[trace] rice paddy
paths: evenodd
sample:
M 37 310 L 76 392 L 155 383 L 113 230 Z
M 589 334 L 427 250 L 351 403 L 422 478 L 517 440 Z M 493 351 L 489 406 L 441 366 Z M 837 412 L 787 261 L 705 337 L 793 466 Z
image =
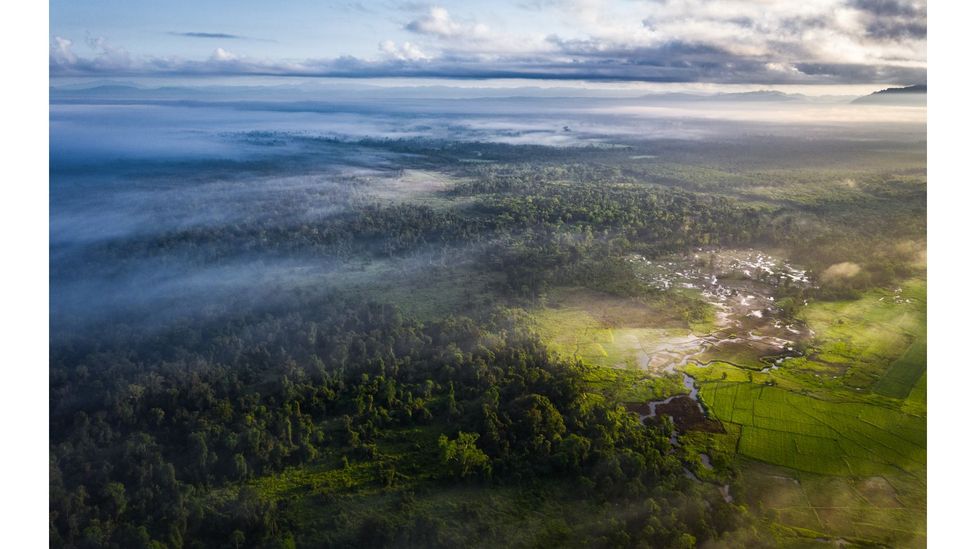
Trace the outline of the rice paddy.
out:
M 691 376 L 709 420 L 718 420 L 724 428 L 706 429 L 674 419 L 681 435 L 672 441 L 690 476 L 721 488 L 729 481 L 736 487 L 729 497 L 737 498 L 801 539 L 906 546 L 925 546 L 925 523 L 914 514 L 925 507 L 926 441 L 926 280 L 913 278 L 896 287 L 871 289 L 852 301 L 807 301 L 797 312 L 794 322 L 778 320 L 773 306 L 756 315 L 738 287 L 733 299 L 715 300 L 716 322 L 706 331 L 697 330 L 660 308 L 580 289 L 555 290 L 546 305 L 529 313 L 534 328 L 553 351 L 591 365 L 586 381 L 603 397 L 623 402 L 658 401 L 688 392 L 674 373 Z M 702 297 L 707 300 L 709 288 L 742 283 L 739 277 L 714 278 L 703 274 Z M 755 302 L 770 302 L 758 281 L 744 279 Z M 671 292 L 695 292 L 672 280 Z M 677 411 L 658 405 L 663 414 Z
M 802 471 L 823 474 L 861 476 L 894 471 L 923 471 L 925 464 L 925 419 L 882 407 L 859 402 L 828 402 L 772 386 L 750 383 L 713 382 L 703 384 L 699 394 L 713 418 L 742 426 L 737 452 L 744 456 Z

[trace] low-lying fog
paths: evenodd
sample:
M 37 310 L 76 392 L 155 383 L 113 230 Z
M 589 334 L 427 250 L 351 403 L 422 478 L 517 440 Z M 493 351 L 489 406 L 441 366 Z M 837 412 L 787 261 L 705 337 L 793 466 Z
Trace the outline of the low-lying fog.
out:
M 267 227 L 283 224 L 310 223 L 377 200 L 401 200 L 402 194 L 383 192 L 402 184 L 402 168 L 438 169 L 431 160 L 371 139 L 421 140 L 436 149 L 436 140 L 572 147 L 614 147 L 674 139 L 702 143 L 774 137 L 796 140 L 919 142 L 925 137 L 925 108 L 855 107 L 848 98 L 810 100 L 794 96 L 701 98 L 674 94 L 656 97 L 501 97 L 423 98 L 414 90 L 398 98 L 393 90 L 374 95 L 317 91 L 283 97 L 270 90 L 265 97 L 251 88 L 236 95 L 232 88 L 150 90 L 115 86 L 98 86 L 87 89 L 52 88 L 50 115 L 51 266 L 52 326 L 55 330 L 117 315 L 180 315 L 232 298 L 247 306 L 297 287 L 319 286 L 338 266 L 334 258 L 269 256 L 245 249 L 232 256 L 194 249 L 194 258 L 160 245 L 154 257 L 119 255 L 129 241 L 154 239 L 188 230 L 232 228 L 246 222 Z

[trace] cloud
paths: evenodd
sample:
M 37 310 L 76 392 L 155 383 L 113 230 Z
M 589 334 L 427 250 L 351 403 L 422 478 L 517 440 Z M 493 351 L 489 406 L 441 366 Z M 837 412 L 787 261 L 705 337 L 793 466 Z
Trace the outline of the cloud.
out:
M 447 10 L 441 7 L 431 7 L 427 14 L 406 24 L 405 29 L 416 33 L 447 37 L 455 36 L 463 32 L 463 26 L 452 19 Z
M 234 40 L 245 41 L 268 42 L 276 42 L 276 40 L 267 39 L 221 32 L 182 32 L 173 31 L 166 33 L 170 35 L 187 38 L 214 40 Z
M 416 46 L 410 42 L 405 42 L 401 45 L 397 45 L 394 41 L 386 40 L 379 44 L 379 49 L 390 58 L 402 61 L 415 61 L 428 60 L 431 58 Z
M 211 60 L 219 62 L 232 61 L 237 60 L 238 56 L 222 48 L 217 47 L 211 56 Z
M 886 40 L 923 39 L 927 34 L 927 8 L 924 2 L 914 2 L 902 0 L 852 0 L 851 6 L 859 10 L 866 33 L 869 37 Z
M 218 50 L 206 61 L 191 61 L 167 58 L 152 58 L 138 65 L 109 65 L 98 60 L 84 59 L 76 63 L 51 64 L 54 75 L 100 75 L 137 76 L 149 74 L 172 76 L 211 76 L 234 75 L 365 78 L 382 77 L 452 78 L 488 79 L 501 78 L 564 80 L 663 82 L 667 83 L 690 82 L 757 83 L 794 82 L 799 83 L 843 81 L 840 77 L 822 75 L 782 78 L 783 71 L 767 70 L 764 74 L 743 65 L 744 79 L 729 75 L 726 70 L 675 66 L 640 66 L 598 63 L 577 63 L 570 65 L 538 63 L 515 63 L 486 65 L 477 61 L 464 62 L 459 60 L 448 61 L 409 59 L 410 50 L 392 55 L 387 60 L 373 61 L 347 56 L 334 59 L 312 60 L 290 63 L 241 58 L 224 50 Z M 924 75 L 912 74 L 898 81 L 917 81 Z M 851 73 L 872 74 L 870 67 Z
M 831 282 L 853 278 L 862 271 L 861 267 L 857 263 L 849 262 L 843 262 L 831 265 L 823 272 L 822 276 L 823 282 Z
M 77 63 L 77 58 L 72 49 L 73 41 L 56 35 L 52 40 L 50 56 L 52 66 L 69 66 Z
M 678 58 L 668 57 L 667 51 L 681 51 L 681 46 L 669 45 L 655 51 L 642 50 L 638 59 L 581 56 L 570 62 L 541 57 L 501 59 L 485 62 L 482 58 L 461 56 L 441 57 L 430 56 L 411 43 L 397 44 L 384 42 L 379 45 L 384 59 L 370 60 L 349 56 L 327 59 L 310 59 L 299 61 L 281 61 L 238 56 L 219 47 L 208 59 L 200 61 L 169 57 L 153 57 L 122 63 L 102 58 L 77 58 L 70 50 L 52 49 L 50 68 L 52 76 L 87 75 L 139 76 L 148 75 L 171 76 L 215 76 L 232 75 L 364 78 L 385 77 L 448 78 L 486 79 L 495 78 L 608 81 L 634 81 L 670 83 L 701 82 L 749 84 L 882 83 L 925 82 L 925 69 L 889 69 L 868 65 L 844 65 L 778 64 L 746 59 L 725 58 L 718 54 L 698 53 L 696 60 L 689 55 Z
M 95 56 L 86 57 L 73 52 L 71 40 L 51 42 L 51 75 L 117 72 L 121 74 L 227 74 L 367 77 L 398 77 L 511 78 L 730 83 L 766 85 L 785 84 L 913 84 L 927 81 L 926 36 L 926 7 L 923 0 L 822 0 L 800 3 L 788 0 L 656 0 L 652 2 L 612 2 L 605 0 L 572 0 L 567 3 L 541 1 L 514 11 L 498 10 L 492 17 L 532 16 L 542 21 L 535 30 L 495 30 L 467 13 L 460 17 L 439 6 L 400 5 L 407 13 L 401 28 L 415 36 L 413 40 L 403 42 L 378 35 L 378 53 L 373 59 L 344 56 L 327 59 L 283 60 L 213 56 L 202 61 L 160 56 L 126 60 L 97 47 Z M 206 37 L 223 33 L 195 33 Z
M 52 75 L 61 74 L 112 74 L 122 71 L 130 70 L 135 65 L 128 51 L 110 44 L 102 37 L 95 37 L 87 36 L 85 41 L 87 46 L 94 51 L 94 55 L 86 57 L 79 56 L 74 52 L 74 41 L 58 36 L 53 36 L 49 58 L 50 71 Z
M 852 6 L 869 13 L 877 17 L 893 17 L 904 16 L 913 17 L 918 15 L 919 11 L 925 11 L 924 3 L 918 3 L 896 0 L 853 0 L 851 3 Z
M 249 38 L 246 37 L 232 34 L 216 32 L 170 32 L 171 35 L 184 37 L 195 38 L 218 39 L 236 39 L 240 40 Z
M 490 31 L 487 25 L 472 21 L 461 22 L 454 19 L 444 7 L 433 6 L 425 14 L 405 24 L 404 29 L 414 33 L 442 38 L 458 38 L 466 40 L 489 38 Z

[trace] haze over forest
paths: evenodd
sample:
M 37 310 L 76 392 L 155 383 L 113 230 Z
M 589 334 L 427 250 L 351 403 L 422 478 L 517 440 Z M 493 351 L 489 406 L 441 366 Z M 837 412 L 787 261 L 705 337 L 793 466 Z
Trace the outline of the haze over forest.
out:
M 139 2 L 113 12 L 106 3 L 52 3 L 50 70 L 50 544 L 57 547 L 453 547 L 460 546 L 701 547 L 924 546 L 926 542 L 926 79 L 924 2 L 749 3 L 664 1 L 373 6 L 349 2 L 269 8 L 175 3 L 163 18 Z

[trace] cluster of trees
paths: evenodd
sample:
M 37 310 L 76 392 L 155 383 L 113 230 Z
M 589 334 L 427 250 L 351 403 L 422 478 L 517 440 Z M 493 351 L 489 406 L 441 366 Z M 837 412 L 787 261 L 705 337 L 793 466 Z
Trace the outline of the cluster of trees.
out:
M 603 240 L 615 239 L 614 248 L 651 254 L 704 245 L 732 245 L 755 241 L 766 236 L 767 214 L 759 210 L 737 206 L 728 199 L 696 195 L 673 189 L 631 183 L 616 169 L 586 165 L 532 167 L 519 165 L 479 169 L 477 179 L 462 184 L 448 193 L 473 195 L 473 200 L 460 202 L 457 207 L 436 207 L 415 203 L 389 204 L 347 199 L 338 213 L 317 217 L 286 215 L 298 209 L 295 204 L 274 204 L 286 214 L 270 215 L 252 203 L 225 222 L 182 226 L 95 243 L 85 254 L 86 265 L 59 265 L 59 271 L 76 275 L 91 267 L 133 264 L 149 258 L 171 257 L 206 264 L 235 257 L 272 256 L 385 257 L 429 248 L 527 238 L 567 231 L 582 236 L 597 234 Z
M 304 220 L 251 218 L 225 224 L 201 225 L 109 241 L 95 245 L 87 257 L 91 264 L 136 262 L 151 258 L 173 256 L 196 263 L 203 263 L 257 254 L 286 257 L 307 255 L 346 258 L 357 256 L 387 256 L 414 250 L 424 246 L 477 240 L 488 226 L 484 220 L 447 210 L 416 204 L 399 204 L 385 205 L 374 203 L 357 206 L 347 211 L 315 220 Z
M 424 248 L 505 242 L 489 251 L 489 260 L 500 254 L 526 259 L 519 247 L 525 243 L 538 244 L 541 235 L 572 234 L 578 242 L 594 234 L 618 255 L 632 251 L 648 256 L 700 246 L 774 245 L 788 250 L 794 261 L 818 273 L 839 262 L 857 262 L 862 269 L 859 276 L 826 282 L 820 297 L 844 298 L 917 272 L 916 262 L 898 251 L 900 242 L 925 240 L 925 186 L 912 176 L 859 178 L 857 190 L 834 195 L 813 193 L 814 199 L 792 203 L 770 200 L 761 208 L 746 205 L 732 197 L 760 183 L 771 186 L 790 183 L 788 171 L 750 172 L 736 162 L 751 155 L 748 147 L 712 143 L 711 158 L 725 169 L 699 168 L 701 151 L 671 141 L 655 142 L 653 149 L 687 164 L 630 161 L 633 151 L 587 148 L 566 150 L 551 147 L 441 141 L 368 139 L 355 143 L 308 138 L 317 146 L 377 149 L 413 154 L 412 166 L 453 170 L 460 182 L 445 194 L 467 198 L 454 206 L 372 203 L 358 183 L 307 186 L 289 193 L 276 193 L 270 212 L 268 200 L 243 201 L 232 219 L 103 242 L 86 253 L 87 265 L 64 265 L 65 273 L 171 255 L 204 263 L 253 254 L 346 258 L 405 254 Z M 563 253 L 581 257 L 588 251 L 562 237 L 545 246 L 565 248 Z M 307 203 L 326 201 L 339 212 L 324 216 L 308 215 Z M 536 272 L 549 268 L 554 257 L 539 257 Z M 767 151 L 789 146 L 782 143 L 764 142 Z M 528 293 L 539 293 L 535 283 L 527 284 Z M 712 182 L 703 187 L 695 183 L 700 177 Z M 201 198 L 200 211 L 207 211 L 206 200 Z M 529 280 L 548 274 L 528 273 Z M 509 261 L 490 261 L 496 268 Z M 791 155 L 812 153 L 790 149 Z M 762 153 L 762 162 L 776 162 Z
M 878 213 L 850 212 L 848 204 L 822 205 L 811 209 L 778 211 L 743 206 L 730 199 L 634 183 L 614 183 L 614 176 L 629 181 L 618 169 L 594 165 L 489 165 L 473 168 L 475 175 L 449 192 L 472 197 L 455 207 L 433 207 L 421 204 L 349 204 L 346 211 L 319 219 L 288 220 L 278 216 L 255 216 L 224 224 L 202 225 L 102 242 L 84 254 L 85 264 L 59 264 L 53 273 L 54 278 L 83 276 L 87 269 L 123 268 L 148 259 L 207 264 L 242 257 L 319 257 L 336 259 L 386 257 L 422 251 L 443 252 L 460 247 L 480 255 L 480 264 L 499 273 L 505 282 L 498 290 L 513 297 L 538 297 L 557 284 L 577 284 L 622 294 L 640 295 L 625 267 L 624 258 L 634 252 L 648 257 L 703 246 L 771 245 L 786 249 L 793 260 L 817 276 L 836 263 L 856 262 L 860 271 L 854 276 L 819 280 L 817 298 L 851 298 L 868 288 L 887 285 L 918 272 L 919 250 L 910 243 L 924 241 L 924 226 L 917 227 L 918 208 L 898 204 L 918 191 L 912 186 L 899 193 L 878 190 Z M 811 222 L 810 214 L 833 220 L 829 223 Z
M 748 533 L 741 510 L 689 481 L 669 444 L 669 425 L 644 425 L 620 407 L 592 397 L 583 389 L 580 365 L 553 359 L 539 341 L 520 331 L 504 314 L 477 320 L 453 317 L 425 324 L 405 317 L 393 307 L 333 296 L 302 303 L 289 302 L 261 312 L 241 313 L 143 333 L 121 326 L 88 330 L 86 336 L 59 338 L 53 346 L 50 379 L 50 531 L 53 545 L 68 547 L 289 547 L 306 539 L 275 502 L 256 489 L 257 480 L 290 467 L 342 468 L 370 462 L 373 486 L 393 490 L 400 483 L 514 485 L 555 478 L 573 481 L 582 497 L 621 503 L 629 510 L 619 521 L 589 533 L 586 543 L 601 546 L 685 547 Z M 662 300 L 635 277 L 625 258 L 636 252 L 648 256 L 701 246 L 780 245 L 818 274 L 836 263 L 857 259 L 859 271 L 821 285 L 820 297 L 840 297 L 909 274 L 920 250 L 909 244 L 925 227 L 898 225 L 896 220 L 919 215 L 911 208 L 869 230 L 809 225 L 811 211 L 758 209 L 727 199 L 649 185 L 630 170 L 593 163 L 546 163 L 544 159 L 566 160 L 567 152 L 551 148 L 396 141 L 371 144 L 402 152 L 423 152 L 428 160 L 453 166 L 470 177 L 448 193 L 466 198 L 453 207 L 345 201 L 343 212 L 319 218 L 286 219 L 253 209 L 231 222 L 182 228 L 95 243 L 80 265 L 58 265 L 53 276 L 84 276 L 86 269 L 120 268 L 152 258 L 180 257 L 204 264 L 245 254 L 345 258 L 382 257 L 462 244 L 478 255 L 478 265 L 499 274 L 498 295 L 535 299 L 555 285 L 578 285 L 620 295 Z M 332 523 L 331 546 L 459 545 L 433 517 L 421 514 L 401 523 L 379 515 L 357 524 Z M 386 443 L 388 433 L 411 429 L 432 433 L 427 444 L 412 451 L 396 450 Z M 671 296 L 686 322 L 701 320 L 707 311 L 699 300 Z M 789 316 L 807 296 L 799 288 L 782 287 L 776 302 Z M 547 534 L 549 545 L 571 544 L 569 526 L 554 524 Z M 884 188 L 876 190 L 885 212 L 895 212 L 902 196 Z M 519 159 L 522 155 L 533 164 L 464 164 L 461 159 Z M 845 205 L 818 205 L 834 219 L 846 219 Z
M 455 194 L 479 196 L 483 208 L 497 218 L 528 229 L 506 235 L 504 245 L 491 250 L 493 262 L 513 281 L 509 288 L 521 294 L 544 293 L 545 285 L 569 278 L 562 272 L 591 257 L 603 265 L 631 252 L 649 256 L 701 246 L 767 245 L 786 250 L 794 263 L 805 266 L 817 278 L 832 265 L 845 262 L 857 263 L 860 269 L 856 276 L 818 278 L 817 298 L 848 299 L 869 288 L 889 285 L 918 273 L 924 257 L 925 219 L 925 185 L 910 177 L 861 181 L 857 194 L 827 198 L 811 203 L 747 206 L 721 193 L 724 187 L 707 188 L 705 194 L 680 190 L 698 188 L 684 179 L 670 179 L 660 175 L 661 166 L 644 166 L 569 163 L 553 164 L 488 164 L 465 168 L 469 179 L 454 189 Z M 749 177 L 737 176 L 725 186 L 746 188 L 756 183 Z M 654 186 L 648 182 L 657 182 L 668 186 Z
M 275 506 L 249 487 L 249 480 L 292 466 L 350 461 L 392 464 L 377 468 L 377 485 L 395 485 L 404 456 L 388 455 L 382 444 L 383 432 L 416 425 L 442 431 L 436 447 L 422 450 L 438 457 L 411 465 L 436 482 L 516 482 L 561 476 L 575 479 L 591 497 L 640 499 L 684 481 L 679 459 L 670 453 L 667 426 L 645 426 L 619 406 L 589 400 L 581 385 L 580 366 L 552 359 L 540 343 L 500 321 L 488 328 L 461 317 L 425 325 L 405 318 L 395 308 L 336 299 L 310 306 L 307 311 L 241 317 L 208 325 L 187 326 L 115 345 L 108 340 L 79 343 L 54 349 L 51 374 L 51 539 L 57 546 L 178 547 L 259 545 L 286 546 L 296 539 Z M 737 511 L 731 508 L 692 524 L 679 520 L 654 535 L 712 537 L 738 527 Z M 357 544 L 358 532 L 337 532 L 336 543 Z M 214 496 L 224 486 L 240 487 L 230 499 Z

